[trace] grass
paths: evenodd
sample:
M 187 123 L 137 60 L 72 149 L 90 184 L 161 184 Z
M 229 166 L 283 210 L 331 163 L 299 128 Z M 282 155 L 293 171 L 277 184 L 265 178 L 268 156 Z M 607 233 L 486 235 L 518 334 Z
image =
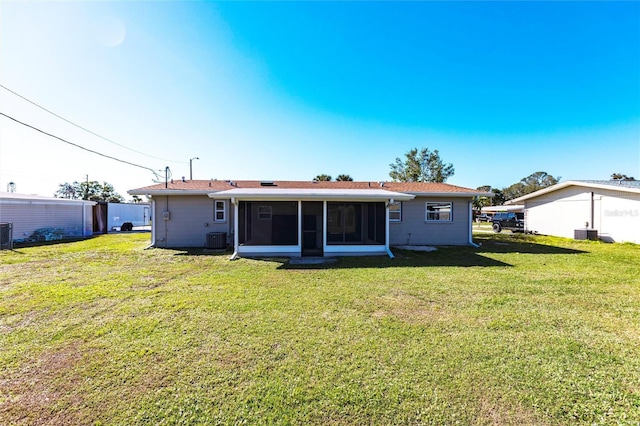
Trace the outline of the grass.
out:
M 481 248 L 443 248 L 431 253 L 396 252 L 397 258 L 346 258 L 329 267 L 293 267 L 281 259 L 228 261 L 228 255 L 206 255 L 199 251 L 146 249 L 148 234 L 106 235 L 84 241 L 0 252 L 0 424 L 475 424 L 639 424 L 640 413 L 640 245 L 601 243 L 505 233 L 476 235 Z

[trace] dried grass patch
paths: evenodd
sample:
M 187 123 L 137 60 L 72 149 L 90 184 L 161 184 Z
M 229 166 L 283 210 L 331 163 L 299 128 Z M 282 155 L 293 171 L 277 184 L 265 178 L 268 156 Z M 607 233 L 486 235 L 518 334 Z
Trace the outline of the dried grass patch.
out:
M 40 425 L 77 423 L 90 422 L 84 416 L 92 412 L 88 410 L 77 411 L 79 407 L 83 406 L 85 401 L 80 390 L 83 379 L 77 368 L 83 361 L 84 355 L 79 342 L 73 342 L 55 350 L 43 353 L 34 361 L 26 364 L 11 376 L 4 376 L 0 378 L 0 392 L 3 396 L 0 402 L 0 420 L 5 424 L 21 424 Z M 83 418 L 77 418 L 78 413 Z
M 417 325 L 435 322 L 449 321 L 454 317 L 453 313 L 444 302 L 425 298 L 419 296 L 400 289 L 393 289 L 390 293 L 376 298 L 372 301 L 372 305 L 378 308 L 371 314 L 375 318 L 393 317 L 407 323 Z

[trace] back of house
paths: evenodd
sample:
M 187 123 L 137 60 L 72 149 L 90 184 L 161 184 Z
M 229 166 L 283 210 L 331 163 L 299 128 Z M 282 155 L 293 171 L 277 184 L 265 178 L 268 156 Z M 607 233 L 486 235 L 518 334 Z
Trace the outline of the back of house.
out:
M 157 247 L 206 247 L 213 242 L 217 248 L 221 237 L 234 251 L 234 255 L 253 256 L 308 256 L 384 254 L 391 255 L 390 247 L 400 245 L 472 245 L 471 230 L 473 197 L 491 195 L 484 192 L 442 183 L 273 181 L 183 180 L 129 190 L 130 195 L 147 196 L 151 201 L 151 213 L 154 218 L 152 230 L 152 244 Z

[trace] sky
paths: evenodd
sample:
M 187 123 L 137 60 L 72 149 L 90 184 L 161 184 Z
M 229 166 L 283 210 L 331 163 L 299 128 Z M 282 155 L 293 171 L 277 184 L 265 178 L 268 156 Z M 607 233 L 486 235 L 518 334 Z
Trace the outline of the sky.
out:
M 190 163 L 194 179 L 310 180 L 318 174 L 347 174 L 361 181 L 389 181 L 390 164 L 413 148 L 438 150 L 442 161 L 453 164 L 456 173 L 446 182 L 471 188 L 483 185 L 504 188 L 539 170 L 561 179 L 608 179 L 614 172 L 640 178 L 640 2 L 445 2 L 201 2 L 197 1 L 39 2 L 0 2 L 0 129 L 0 192 L 13 182 L 17 192 L 52 196 L 61 183 L 87 180 L 112 183 L 118 193 L 130 199 L 126 191 L 164 181 L 167 166 L 173 179 L 190 178 Z

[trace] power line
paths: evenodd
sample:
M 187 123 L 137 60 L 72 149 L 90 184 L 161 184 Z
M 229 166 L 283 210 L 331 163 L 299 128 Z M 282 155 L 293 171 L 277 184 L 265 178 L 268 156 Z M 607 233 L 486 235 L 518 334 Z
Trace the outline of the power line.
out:
M 73 146 L 89 152 L 109 159 L 123 163 L 136 167 L 151 171 L 154 175 L 156 179 L 160 179 L 160 177 L 156 170 L 137 164 L 124 160 L 119 159 L 90 149 L 69 141 L 57 136 L 42 130 L 38 128 L 23 122 L 0 111 L 0 115 L 1 115 L 22 125 L 30 128 L 46 135 L 54 138 Z
M 100 135 L 90 130 L 67 119 L 57 114 L 16 92 L 12 90 L 1 84 L 0 83 L 0 87 L 19 97 L 37 107 L 72 125 L 85 131 L 108 142 L 116 145 L 136 153 L 159 160 L 171 162 L 176 163 L 185 164 L 188 162 L 183 162 L 179 161 L 163 159 L 131 148 L 107 138 Z

